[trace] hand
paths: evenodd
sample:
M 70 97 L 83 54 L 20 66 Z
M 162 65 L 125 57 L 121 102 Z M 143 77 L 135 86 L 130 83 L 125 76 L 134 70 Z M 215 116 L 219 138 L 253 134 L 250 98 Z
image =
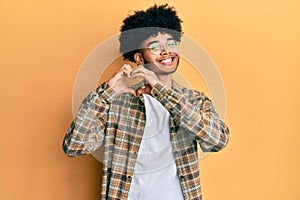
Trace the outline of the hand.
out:
M 132 71 L 131 74 L 131 78 L 135 78 L 140 77 L 144 79 L 145 81 L 145 83 L 149 84 L 150 88 L 154 87 L 155 84 L 161 81 L 159 79 L 157 76 L 154 72 L 147 69 L 143 66 L 138 68 L 137 68 Z
M 108 83 L 116 92 L 120 94 L 125 93 L 130 93 L 134 95 L 135 96 L 137 96 L 135 90 L 127 86 L 125 82 L 125 76 L 130 77 L 132 70 L 131 66 L 127 64 L 124 64 L 121 69 L 108 81 Z
M 136 96 L 138 96 L 144 93 L 147 94 L 151 95 L 151 91 L 152 87 L 148 84 L 147 84 L 143 87 L 145 88 L 140 88 L 136 90 Z

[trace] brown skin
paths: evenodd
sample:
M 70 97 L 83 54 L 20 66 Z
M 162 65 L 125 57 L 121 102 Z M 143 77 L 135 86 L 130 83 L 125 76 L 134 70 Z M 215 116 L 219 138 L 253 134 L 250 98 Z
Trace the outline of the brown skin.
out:
M 160 54 L 158 55 L 153 54 L 150 49 L 146 48 L 149 43 L 154 41 L 158 41 L 162 44 L 165 44 L 168 39 L 173 38 L 168 34 L 164 34 L 158 33 L 158 35 L 154 37 L 153 36 L 144 41 L 141 45 L 142 50 L 140 53 L 136 53 L 134 57 L 137 64 L 144 66 L 132 70 L 130 66 L 124 65 L 107 83 L 118 93 L 131 93 L 136 96 L 138 96 L 143 93 L 150 94 L 152 87 L 158 82 L 168 87 L 172 87 L 172 75 L 177 69 L 179 62 L 179 57 L 177 52 L 169 52 L 165 46 Z M 124 80 L 126 76 L 133 79 L 139 77 L 143 78 L 145 82 L 145 88 L 140 88 L 136 91 L 126 85 Z

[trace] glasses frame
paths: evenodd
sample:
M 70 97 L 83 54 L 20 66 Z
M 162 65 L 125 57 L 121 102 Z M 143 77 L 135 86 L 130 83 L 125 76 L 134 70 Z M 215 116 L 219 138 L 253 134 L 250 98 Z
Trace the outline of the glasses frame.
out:
M 169 38 L 165 43 L 166 44 L 161 43 L 158 40 L 150 42 L 145 46 L 147 47 L 142 49 L 148 49 L 151 53 L 155 55 L 159 55 L 165 50 L 169 51 L 170 52 L 178 52 L 178 48 L 180 43 L 174 39 L 173 38 Z M 167 44 L 171 42 L 175 42 L 174 43 L 170 43 L 174 46 L 170 46 Z M 155 45 L 157 44 L 157 46 L 153 47 L 150 46 Z

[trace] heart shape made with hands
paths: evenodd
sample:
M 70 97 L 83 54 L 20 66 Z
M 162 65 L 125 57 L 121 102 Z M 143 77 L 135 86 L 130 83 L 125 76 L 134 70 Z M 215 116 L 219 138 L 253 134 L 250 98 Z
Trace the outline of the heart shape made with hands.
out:
M 129 78 L 133 78 L 131 75 L 132 69 L 130 65 L 129 64 L 125 64 L 109 81 L 108 79 L 108 85 L 109 85 L 118 93 L 130 93 L 134 95 L 136 97 L 140 96 L 142 94 L 147 94 L 151 95 L 151 90 L 152 88 L 150 84 L 149 83 L 145 84 L 142 88 L 137 88 L 139 89 L 135 90 L 129 87 L 124 80 L 125 76 L 126 76 Z
M 151 91 L 152 87 L 151 88 L 150 84 L 145 84 L 142 88 L 138 88 L 135 92 L 135 93 L 137 97 L 141 95 L 142 94 L 147 94 L 151 95 Z M 131 77 L 131 73 L 133 69 L 131 67 L 129 64 L 126 64 L 122 67 L 126 68 L 124 70 L 124 72 L 127 76 L 129 78 Z

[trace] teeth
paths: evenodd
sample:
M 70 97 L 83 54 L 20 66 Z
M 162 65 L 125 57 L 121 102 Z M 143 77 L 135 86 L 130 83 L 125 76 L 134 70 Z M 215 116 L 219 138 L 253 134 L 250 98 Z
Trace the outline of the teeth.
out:
M 161 63 L 168 63 L 172 62 L 172 59 L 170 58 L 168 59 L 162 60 Z

